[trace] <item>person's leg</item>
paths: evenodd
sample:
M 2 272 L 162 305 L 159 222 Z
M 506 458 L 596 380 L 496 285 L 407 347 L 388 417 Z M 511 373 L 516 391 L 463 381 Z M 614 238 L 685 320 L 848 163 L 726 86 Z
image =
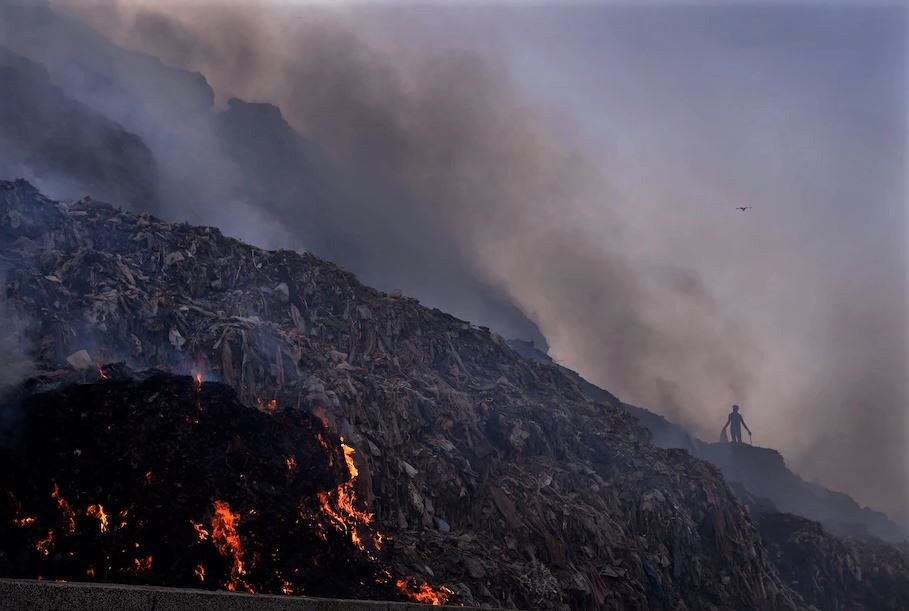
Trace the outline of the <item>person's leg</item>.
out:
M 742 430 L 733 428 L 731 432 L 731 434 L 733 442 L 737 443 L 741 443 L 741 431 Z

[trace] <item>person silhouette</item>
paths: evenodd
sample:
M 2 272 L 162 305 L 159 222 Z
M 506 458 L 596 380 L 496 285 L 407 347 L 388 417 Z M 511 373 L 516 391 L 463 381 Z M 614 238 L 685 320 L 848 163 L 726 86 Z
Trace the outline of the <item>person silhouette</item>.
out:
M 741 429 L 743 425 L 751 437 L 751 430 L 748 428 L 739 412 L 739 405 L 732 405 L 732 411 L 729 415 L 726 423 L 723 428 L 721 436 L 725 439 L 725 432 L 727 427 L 729 427 L 733 444 L 734 443 L 742 443 L 741 434 Z

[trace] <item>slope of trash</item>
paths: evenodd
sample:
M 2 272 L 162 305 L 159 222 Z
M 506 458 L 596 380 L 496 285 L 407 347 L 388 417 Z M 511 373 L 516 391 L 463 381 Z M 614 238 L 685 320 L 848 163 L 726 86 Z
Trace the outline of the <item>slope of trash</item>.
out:
M 893 545 L 871 539 L 838 538 L 828 533 L 820 524 L 792 514 L 771 512 L 767 513 L 756 512 L 761 535 L 773 561 L 786 582 L 799 592 L 807 602 L 824 611 L 850 611 L 860 609 L 880 611 L 899 611 L 907 608 L 909 597 L 909 544 Z
M 652 609 L 797 608 L 799 598 L 780 580 L 747 513 L 715 469 L 682 451 L 655 448 L 638 422 L 613 405 L 589 402 L 575 383 L 555 368 L 523 359 L 494 334 L 399 295 L 382 293 L 359 284 L 351 274 L 310 254 L 261 250 L 222 236 L 217 229 L 173 224 L 145 215 L 136 216 L 88 199 L 65 206 L 46 199 L 25 181 L 0 184 L 0 240 L 8 309 L 32 317 L 26 334 L 37 368 L 47 372 L 74 368 L 93 373 L 100 363 L 121 361 L 138 368 L 154 366 L 178 373 L 198 373 L 234 388 L 240 403 L 319 422 L 344 439 L 357 457 L 355 493 L 389 543 L 383 547 L 392 573 L 412 578 L 413 589 L 427 582 L 447 584 L 461 603 L 544 608 Z M 275 452 L 286 443 L 278 437 Z
M 829 490 L 817 484 L 806 482 L 786 467 L 782 454 L 772 449 L 753 446 L 749 444 L 707 443 L 692 435 L 684 428 L 648 410 L 622 402 L 611 393 L 589 382 L 576 373 L 553 362 L 549 356 L 534 347 L 532 343 L 509 339 L 509 344 L 523 356 L 558 367 L 567 375 L 575 379 L 586 395 L 594 400 L 611 402 L 637 418 L 650 432 L 653 444 L 665 448 L 680 448 L 719 467 L 728 482 L 742 484 L 751 495 L 771 501 L 778 510 L 797 514 L 821 523 L 832 533 L 841 536 L 873 536 L 889 542 L 902 542 L 907 540 L 907 533 L 883 513 L 861 506 L 846 494 Z

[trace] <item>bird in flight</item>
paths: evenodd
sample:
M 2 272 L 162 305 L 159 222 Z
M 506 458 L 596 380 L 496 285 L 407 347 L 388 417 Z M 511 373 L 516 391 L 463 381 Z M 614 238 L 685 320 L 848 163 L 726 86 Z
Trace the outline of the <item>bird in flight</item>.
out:
M 743 206 L 741 207 L 737 207 L 736 210 L 743 212 L 744 212 L 752 208 L 752 206 Z

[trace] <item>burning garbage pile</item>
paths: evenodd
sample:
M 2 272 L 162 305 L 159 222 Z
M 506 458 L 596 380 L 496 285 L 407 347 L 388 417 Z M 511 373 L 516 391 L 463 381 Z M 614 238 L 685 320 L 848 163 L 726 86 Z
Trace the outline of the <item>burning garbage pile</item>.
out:
M 450 591 L 443 587 L 417 583 L 401 589 L 379 554 L 379 535 L 355 493 L 356 473 L 353 451 L 312 416 L 284 411 L 263 412 L 241 405 L 230 387 L 161 372 L 148 372 L 137 376 L 122 367 L 98 369 L 98 381 L 74 383 L 80 376 L 33 380 L 24 395 L 22 427 L 0 457 L 0 573 L 12 577 L 136 583 L 243 591 L 419 601 L 429 592 L 436 603 L 448 602 Z
M 686 454 L 653 448 L 639 423 L 613 406 L 589 402 L 575 383 L 555 368 L 521 358 L 497 335 L 395 293 L 386 294 L 360 284 L 353 275 L 311 254 L 258 249 L 221 235 L 217 229 L 170 223 L 147 215 L 133 215 L 92 199 L 60 205 L 20 181 L 0 184 L 0 262 L 7 270 L 7 308 L 33 315 L 28 332 L 36 367 L 50 376 L 61 369 L 100 380 L 99 363 L 125 361 L 135 369 L 155 368 L 186 375 L 178 403 L 162 393 L 149 405 L 137 390 L 130 402 L 144 417 L 95 425 L 92 439 L 128 425 L 141 439 L 120 447 L 131 456 L 114 463 L 126 480 L 106 479 L 106 459 L 77 474 L 84 487 L 56 471 L 65 446 L 68 470 L 82 465 L 66 438 L 79 431 L 96 398 L 87 399 L 73 425 L 56 431 L 61 441 L 33 446 L 25 473 L 41 467 L 42 480 L 7 474 L 22 512 L 8 515 L 12 538 L 8 571 L 57 579 L 45 562 L 71 562 L 83 545 L 108 562 L 77 567 L 85 576 L 126 581 L 168 576 L 168 584 L 384 598 L 528 608 L 644 609 L 667 605 L 679 608 L 796 608 L 794 593 L 779 580 L 745 511 L 715 470 Z M 195 405 L 196 371 L 223 383 L 224 406 Z M 51 497 L 52 481 L 72 509 L 77 528 L 71 535 L 63 512 Z M 124 535 L 141 526 L 146 539 L 120 540 L 119 513 L 128 510 Z M 102 505 L 110 525 L 104 534 L 89 505 Z M 114 378 L 71 393 L 107 393 Z M 169 512 L 179 526 L 165 534 L 157 524 Z M 41 520 L 21 530 L 13 521 L 29 517 Z M 34 548 L 54 531 L 45 555 Z M 201 443 L 208 430 L 219 442 Z M 117 541 L 116 553 L 102 544 Z
M 387 294 L 361 285 L 353 275 L 308 253 L 262 250 L 224 236 L 215 228 L 175 224 L 86 199 L 64 207 L 22 182 L 0 183 L 0 266 L 7 268 L 6 307 L 33 317 L 27 333 L 41 378 L 19 394 L 26 405 L 12 438 L 3 448 L 3 574 L 25 577 L 99 579 L 250 591 L 549 609 L 795 609 L 803 607 L 799 595 L 782 581 L 745 509 L 715 469 L 682 451 L 655 448 L 638 421 L 610 404 L 590 402 L 575 381 L 554 367 L 522 358 L 495 334 L 395 293 Z M 100 362 L 120 362 L 161 371 L 134 378 Z M 60 384 L 42 395 L 41 384 L 58 384 L 61 369 L 89 384 Z M 218 384 L 193 378 L 198 371 Z

